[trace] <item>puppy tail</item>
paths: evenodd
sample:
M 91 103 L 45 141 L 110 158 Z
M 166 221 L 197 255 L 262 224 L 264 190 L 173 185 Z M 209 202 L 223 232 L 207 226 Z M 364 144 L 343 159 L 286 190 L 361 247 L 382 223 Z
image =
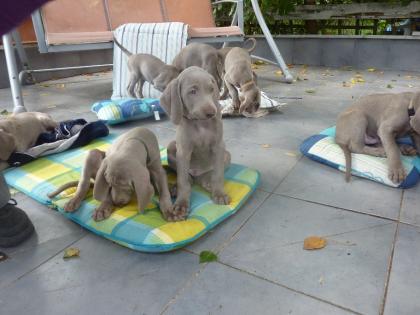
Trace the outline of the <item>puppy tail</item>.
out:
M 66 183 L 61 186 L 56 190 L 46 195 L 51 199 L 53 198 L 65 190 L 69 188 L 78 186 L 79 182 L 80 181 L 73 181 Z
M 345 165 L 346 169 L 345 170 L 345 178 L 346 182 L 349 182 L 351 177 L 351 163 L 352 165 L 351 158 L 351 152 L 347 146 L 345 145 L 339 144 L 340 148 L 343 150 L 345 158 Z
M 252 42 L 252 46 L 246 50 L 250 53 L 253 52 L 256 47 L 257 43 L 256 39 L 251 37 L 252 38 L 248 38 L 245 42 L 245 46 L 248 42 Z
M 130 56 L 134 54 L 132 53 L 124 47 L 123 47 L 121 43 L 120 44 L 114 36 L 113 39 L 113 40 L 116 45 L 120 48 L 122 52 L 128 56 Z

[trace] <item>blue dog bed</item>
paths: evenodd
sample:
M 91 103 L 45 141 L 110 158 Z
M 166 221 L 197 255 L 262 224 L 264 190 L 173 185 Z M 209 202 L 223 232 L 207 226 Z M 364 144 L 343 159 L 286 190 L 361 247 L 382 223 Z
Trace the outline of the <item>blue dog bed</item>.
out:
M 402 188 L 407 188 L 415 186 L 420 178 L 420 157 L 401 156 L 402 162 L 407 174 L 407 176 L 403 182 L 395 184 L 388 177 L 388 166 L 386 158 L 372 156 L 361 154 L 356 154 L 352 153 L 352 173 L 353 175 L 369 179 L 391 187 Z M 345 173 L 345 162 L 343 150 L 335 143 L 335 126 L 322 131 L 319 135 L 314 135 L 306 139 L 300 146 L 300 151 L 306 156 L 313 160 L 339 170 Z M 409 138 L 400 138 L 397 142 L 401 144 L 406 144 L 413 145 Z

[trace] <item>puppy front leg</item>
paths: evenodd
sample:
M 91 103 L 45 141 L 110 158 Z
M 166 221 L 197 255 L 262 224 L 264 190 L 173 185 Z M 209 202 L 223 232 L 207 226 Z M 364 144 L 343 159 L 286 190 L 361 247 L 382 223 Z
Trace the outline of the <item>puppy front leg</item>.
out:
M 223 144 L 220 144 L 214 152 L 214 165 L 212 175 L 212 200 L 217 204 L 228 205 L 230 201 L 230 197 L 224 192 L 224 180 L 225 158 L 225 148 Z
M 129 82 L 127 87 L 127 91 L 130 97 L 135 98 L 136 98 L 135 91 L 136 86 L 138 79 L 137 75 L 131 72 Z
M 159 206 L 163 216 L 167 221 L 176 221 L 184 219 L 178 216 L 173 210 L 173 206 L 172 204 L 168 186 L 167 177 L 166 173 L 160 163 L 161 163 L 159 159 L 151 167 L 150 171 L 153 182 L 157 189 L 159 194 Z
M 176 157 L 177 169 L 177 197 L 176 201 L 174 205 L 174 210 L 179 217 L 186 218 L 188 214 L 189 210 L 190 199 L 191 189 L 191 184 L 189 178 L 190 161 L 192 152 L 191 149 L 186 149 L 177 147 Z
M 239 111 L 240 103 L 238 92 L 234 85 L 231 84 L 228 79 L 227 74 L 226 74 L 224 78 L 224 81 L 231 97 L 232 99 L 232 105 L 235 110 L 235 111 Z
M 137 98 L 141 98 L 140 99 L 144 97 L 142 92 L 144 83 L 145 81 L 141 78 L 140 78 L 137 83 L 136 90 L 136 94 Z
M 400 150 L 395 140 L 395 137 L 391 128 L 387 126 L 381 126 L 378 131 L 378 134 L 380 138 L 387 156 L 389 168 L 388 176 L 391 181 L 395 183 L 398 183 L 404 180 L 406 176 L 406 173 L 401 161 L 400 154 Z
M 68 201 L 64 206 L 64 210 L 67 212 L 73 212 L 79 208 L 81 203 L 84 199 L 89 191 L 91 178 L 95 178 L 97 172 L 105 156 L 105 152 L 95 149 L 90 151 L 89 151 L 83 168 L 81 180 L 80 180 L 76 190 L 75 196 Z
M 93 220 L 96 221 L 101 221 L 108 218 L 111 214 L 113 210 L 113 205 L 111 199 L 110 193 L 109 192 L 105 200 L 101 202 L 99 206 L 95 209 L 92 215 Z

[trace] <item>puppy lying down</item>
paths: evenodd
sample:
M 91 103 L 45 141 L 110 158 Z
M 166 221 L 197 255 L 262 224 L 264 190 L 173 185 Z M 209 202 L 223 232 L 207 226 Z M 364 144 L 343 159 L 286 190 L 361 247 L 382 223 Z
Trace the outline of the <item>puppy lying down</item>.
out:
M 0 119 L 0 170 L 7 168 L 9 166 L 7 161 L 13 152 L 24 152 L 35 145 L 40 134 L 55 129 L 59 124 L 51 118 L 48 114 L 37 112 L 23 112 L 25 113 L 14 114 L 10 116 Z
M 48 196 L 52 198 L 71 186 L 77 186 L 76 195 L 64 205 L 64 211 L 71 212 L 77 210 L 86 196 L 91 184 L 90 179 L 94 179 L 93 197 L 101 202 L 94 212 L 92 216 L 95 221 L 104 220 L 110 216 L 114 207 L 121 207 L 128 204 L 131 200 L 133 193 L 136 195 L 139 213 L 143 211 L 150 202 L 156 188 L 159 194 L 159 206 L 164 218 L 169 221 L 175 221 L 180 218 L 174 214 L 169 192 L 166 173 L 161 164 L 158 142 L 155 135 L 148 128 L 137 127 L 118 137 L 109 148 L 106 153 L 96 149 L 89 152 L 82 172 L 81 181 L 66 183 Z
M 402 164 L 400 154 L 409 155 L 415 155 L 420 149 L 420 93 L 402 93 L 398 94 L 379 94 L 369 95 L 361 98 L 338 116 L 336 128 L 336 142 L 342 149 L 344 153 L 346 162 L 346 181 L 350 181 L 351 171 L 351 153 L 358 153 L 387 158 L 388 166 L 388 176 L 391 181 L 398 183 L 404 180 L 407 175 Z M 407 145 L 398 145 L 395 138 L 410 136 L 418 151 Z

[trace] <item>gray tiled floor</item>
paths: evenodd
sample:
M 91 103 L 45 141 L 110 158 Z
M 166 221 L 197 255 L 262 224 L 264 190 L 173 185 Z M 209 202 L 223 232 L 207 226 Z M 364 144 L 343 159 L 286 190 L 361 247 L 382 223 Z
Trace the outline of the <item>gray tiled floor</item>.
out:
M 350 184 L 344 183 L 344 174 L 301 157 L 298 146 L 306 137 L 334 124 L 337 114 L 359 96 L 374 92 L 395 92 L 420 89 L 420 74 L 359 70 L 366 82 L 343 88 L 343 81 L 350 82 L 357 71 L 296 66 L 291 71 L 301 79 L 293 84 L 276 83 L 275 68 L 261 65 L 257 70 L 261 87 L 270 95 L 286 103 L 281 112 L 258 119 L 233 118 L 224 120 L 225 139 L 234 161 L 259 169 L 262 175 L 261 186 L 237 214 L 185 249 L 165 254 L 143 254 L 129 250 L 85 231 L 59 214 L 18 193 L 15 197 L 33 220 L 37 233 L 28 241 L 14 249 L 0 249 L 9 255 L 9 259 L 0 263 L 0 314 L 162 314 L 359 314 L 420 315 L 419 289 L 420 277 L 419 261 L 420 245 L 420 192 L 418 187 L 403 191 L 353 177 Z M 112 87 L 109 73 L 75 77 L 23 88 L 27 109 L 48 112 L 58 120 L 81 117 L 94 121 L 95 115 L 90 112 L 92 102 L 110 97 Z M 175 128 L 168 119 L 157 122 L 150 120 L 140 122 L 156 133 L 161 145 L 166 145 L 174 138 Z M 303 239 L 312 235 L 324 236 L 329 242 L 324 249 L 314 252 L 302 250 Z M 198 264 L 198 254 L 203 250 L 213 250 L 219 254 L 219 262 L 205 265 Z M 67 261 L 62 260 L 63 250 L 72 244 L 81 249 L 81 258 Z M 10 89 L 0 90 L 0 109 L 11 108 Z M 134 122 L 112 128 L 112 132 L 120 133 L 140 124 Z M 309 89 L 315 89 L 315 93 L 305 93 Z M 297 100 L 286 97 L 302 97 Z

